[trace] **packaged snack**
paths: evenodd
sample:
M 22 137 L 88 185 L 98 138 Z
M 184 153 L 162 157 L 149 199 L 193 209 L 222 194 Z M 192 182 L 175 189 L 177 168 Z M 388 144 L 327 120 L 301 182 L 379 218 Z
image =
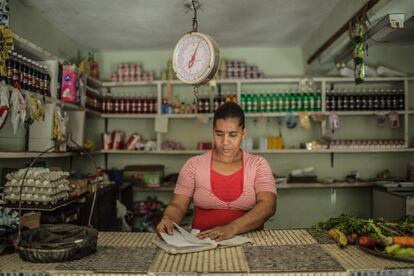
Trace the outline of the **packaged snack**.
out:
M 141 140 L 141 135 L 140 135 L 137 133 L 133 133 L 130 137 L 126 143 L 125 148 L 127 150 L 134 150 L 137 142 Z
M 11 119 L 13 128 L 13 132 L 15 135 L 22 122 L 24 122 L 26 117 L 26 107 L 25 100 L 21 93 L 21 91 L 15 88 L 12 89 L 11 100 Z
M 74 103 L 78 102 L 77 89 L 78 91 L 77 84 L 77 76 L 74 67 L 65 65 L 66 66 L 63 66 L 62 76 L 61 93 L 61 99 L 63 102 L 67 102 Z
M 103 133 L 102 136 L 102 140 L 103 148 L 104 150 L 108 150 L 112 149 L 112 138 L 111 133 Z
M 3 127 L 7 119 L 9 112 L 10 107 L 9 102 L 9 91 L 7 86 L 3 84 L 0 84 L 0 129 Z
M 124 140 L 123 142 L 124 132 L 122 131 L 113 131 L 112 134 L 112 149 L 117 150 L 119 150 L 123 148 L 123 146 Z

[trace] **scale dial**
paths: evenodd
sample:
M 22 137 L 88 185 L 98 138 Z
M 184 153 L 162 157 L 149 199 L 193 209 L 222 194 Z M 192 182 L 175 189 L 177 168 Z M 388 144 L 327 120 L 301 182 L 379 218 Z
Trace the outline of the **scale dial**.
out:
M 197 85 L 206 83 L 214 76 L 218 69 L 220 60 L 219 49 L 215 41 L 208 35 L 197 32 L 193 32 L 185 35 L 179 40 L 174 50 L 173 57 L 173 68 L 178 78 L 185 83 Z

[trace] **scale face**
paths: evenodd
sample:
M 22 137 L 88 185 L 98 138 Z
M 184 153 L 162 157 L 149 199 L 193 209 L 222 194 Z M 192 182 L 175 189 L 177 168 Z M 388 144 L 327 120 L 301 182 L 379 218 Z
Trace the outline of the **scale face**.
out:
M 197 32 L 192 32 L 183 36 L 178 42 L 174 50 L 173 57 L 173 68 L 177 76 L 177 78 L 186 83 L 195 85 L 207 83 L 215 74 L 218 70 L 220 58 L 219 49 L 215 41 L 208 35 Z

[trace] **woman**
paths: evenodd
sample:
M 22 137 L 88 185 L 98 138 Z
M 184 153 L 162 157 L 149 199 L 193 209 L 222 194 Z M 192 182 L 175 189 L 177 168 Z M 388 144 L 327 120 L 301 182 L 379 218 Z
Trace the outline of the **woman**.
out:
M 215 113 L 213 121 L 214 141 L 213 150 L 189 159 L 180 172 L 173 196 L 157 227 L 157 231 L 172 234 L 173 230 L 173 222 L 180 224 L 192 199 L 194 202 L 195 210 L 192 227 L 202 231 L 198 234 L 198 238 L 210 238 L 218 241 L 231 238 L 238 234 L 263 228 L 264 222 L 274 215 L 276 208 L 276 186 L 270 166 L 264 158 L 244 152 L 239 148 L 246 133 L 244 112 L 237 103 L 228 102 L 219 107 Z

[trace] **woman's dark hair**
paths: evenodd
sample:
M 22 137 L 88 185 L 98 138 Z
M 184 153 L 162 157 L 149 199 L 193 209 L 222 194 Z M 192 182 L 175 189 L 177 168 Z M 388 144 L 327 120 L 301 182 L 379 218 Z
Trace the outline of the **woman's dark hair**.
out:
M 215 111 L 213 120 L 213 124 L 214 128 L 217 120 L 221 119 L 234 118 L 239 120 L 239 125 L 243 130 L 245 127 L 245 117 L 244 113 L 242 109 L 237 103 L 231 102 L 227 102 L 223 104 Z

